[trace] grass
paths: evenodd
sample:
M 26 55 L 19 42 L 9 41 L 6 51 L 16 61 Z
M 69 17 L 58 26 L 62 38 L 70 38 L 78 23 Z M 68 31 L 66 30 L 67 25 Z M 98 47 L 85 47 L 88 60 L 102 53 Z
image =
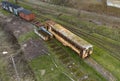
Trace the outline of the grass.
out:
M 38 5 L 36 6 L 40 6 L 46 9 L 50 9 L 53 10 L 53 9 L 59 12 L 59 11 L 63 11 L 63 12 L 71 14 L 75 14 L 75 16 L 77 12 L 78 14 L 78 11 L 72 8 L 62 6 L 56 5 L 52 5 L 47 3 L 41 2 L 39 3 L 33 2 L 34 5 L 34 3 Z M 23 1 L 27 1 L 27 2 L 29 1 L 25 0 Z M 73 12 L 70 12 L 71 11 Z
M 63 21 L 70 23 L 71 23 L 76 26 L 82 28 L 80 29 L 89 30 L 89 32 L 92 32 L 97 33 L 104 36 L 117 41 L 120 41 L 120 37 L 119 39 L 120 35 L 120 33 L 119 35 L 120 30 L 113 28 L 105 26 L 100 26 L 96 25 L 93 23 L 87 21 L 83 21 L 82 19 L 82 21 L 76 17 L 75 16 L 63 14 L 64 15 L 59 16 L 58 18 Z
M 94 79 L 96 81 L 96 80 L 99 81 L 103 80 L 101 81 L 106 81 L 105 78 L 101 77 L 103 76 L 101 75 L 97 72 L 91 67 L 84 62 L 84 60 L 83 60 L 79 57 L 77 53 L 76 53 L 72 50 L 71 49 L 71 48 L 63 46 L 61 42 L 60 44 L 60 42 L 56 40 L 56 43 L 60 46 L 65 50 L 66 50 L 66 52 L 71 56 L 69 57 L 73 58 L 73 60 L 81 70 L 83 72 L 88 75 L 90 79 Z
M 110 55 L 109 55 L 109 52 L 106 52 L 107 50 L 103 50 L 104 54 L 106 55 L 106 57 L 105 56 L 102 56 L 103 55 L 102 52 L 100 52 L 101 56 L 99 56 L 99 58 L 95 57 L 99 55 L 95 53 L 95 54 L 94 54 L 95 56 L 93 57 L 98 63 L 101 64 L 103 67 L 105 67 L 107 70 L 109 70 L 113 75 L 116 76 L 117 79 L 119 80 L 119 78 L 117 74 L 119 74 L 119 68 L 118 68 L 119 67 L 119 61 Z M 83 25 L 84 27 L 86 27 L 86 25 L 89 26 L 90 25 L 90 27 L 96 27 L 97 28 L 98 26 L 97 27 L 94 24 L 91 25 L 90 24 L 86 24 L 86 23 L 81 23 L 81 25 Z M 99 45 L 94 45 L 97 46 L 99 49 L 93 49 L 97 51 L 99 51 L 101 49 L 102 50 L 102 48 L 99 48 Z M 47 17 L 52 18 L 52 19 L 57 20 L 53 18 L 53 16 L 52 17 L 50 15 L 46 15 Z M 107 32 L 105 30 L 107 30 L 105 26 L 105 30 L 103 30 L 104 29 L 104 26 L 103 29 L 101 28 L 102 31 Z M 107 67 L 107 65 L 105 65 L 110 63 L 111 67 Z M 113 61 L 109 62 L 109 60 L 113 60 Z M 94 28 L 89 28 L 89 29 L 93 29 L 94 30 Z M 70 19 L 66 19 L 66 20 L 70 20 Z M 111 37 L 115 37 L 115 35 Z M 110 31 L 113 31 L 110 29 Z M 102 59 L 102 61 L 99 60 Z M 99 30 L 100 27 L 98 29 Z M 111 33 L 109 35 L 111 35 Z M 89 41 L 89 39 L 87 39 Z M 113 67 L 112 69 L 111 67 Z M 117 71 L 116 71 L 117 68 Z M 106 58 L 108 58 L 106 59 Z M 66 18 L 66 17 L 65 17 Z M 69 17 L 68 17 L 69 18 Z M 67 24 L 68 25 L 68 24 Z M 87 29 L 87 28 L 86 29 Z M 101 31 L 100 31 L 101 32 Z M 106 34 L 107 35 L 107 34 Z M 85 38 L 85 37 L 84 37 Z M 105 38 L 106 39 L 106 38 Z M 111 39 L 110 40 L 111 40 Z M 91 41 L 92 42 L 92 41 Z M 93 44 L 94 44 L 94 43 Z M 103 61 L 103 62 L 102 62 Z
M 120 65 L 118 60 L 115 58 L 111 56 L 109 51 L 104 49 L 104 48 L 98 46 L 100 45 L 96 44 L 93 42 L 95 40 L 89 40 L 91 39 L 82 36 L 85 40 L 90 41 L 93 45 L 94 43 L 94 54 L 92 56 L 93 60 L 94 59 L 100 64 L 108 70 L 113 74 L 114 74 L 115 77 L 119 80 L 120 80 L 119 76 L 120 74 L 119 66 L 120 68 L 119 64 Z M 64 15 L 66 16 L 61 15 L 64 17 L 58 17 L 62 19 L 61 20 L 65 21 L 71 23 L 72 21 L 73 25 L 83 26 L 81 28 L 85 30 L 91 30 L 88 32 L 92 32 L 97 33 L 102 35 L 103 36 L 99 38 L 103 38 L 106 39 L 108 37 L 111 41 L 111 39 L 115 39 L 115 40 L 119 41 L 119 36 L 119 30 L 118 30 L 113 31 L 113 29 L 105 27 L 106 26 L 98 26 L 88 22 L 82 22 L 82 21 L 80 22 L 72 17 L 71 19 L 71 16 Z M 57 18 L 50 15 L 43 15 L 57 21 L 58 22 L 60 21 L 56 19 Z M 66 24 L 65 23 L 62 22 L 62 24 Z M 68 26 L 68 23 L 66 25 Z M 118 31 L 117 33 L 116 31 L 117 31 Z
M 0 8 L 0 12 L 5 15 L 7 16 L 11 14 L 9 13 L 7 13 L 9 12 Z
M 112 52 L 108 52 L 110 51 L 104 49 L 104 48 L 101 47 L 97 44 L 93 42 L 95 40 L 90 40 L 90 39 L 83 36 L 81 36 L 81 37 L 90 42 L 94 45 L 94 52 L 92 56 L 92 58 L 93 58 L 100 64 L 105 68 L 110 71 L 113 75 L 117 77 L 118 80 L 120 80 L 119 76 L 117 75 L 120 74 L 119 66 L 120 64 L 119 60 L 118 60 L 109 54 Z M 115 54 L 114 53 L 114 55 L 115 55 Z
M 37 80 L 38 81 L 72 81 L 69 79 L 70 78 L 65 75 L 65 73 L 64 75 L 60 69 L 56 68 L 53 62 L 50 57 L 51 56 L 45 55 L 39 57 L 35 59 L 34 59 L 29 63 L 33 70 L 36 76 Z
M 120 30 L 113 28 L 105 26 L 100 26 L 96 25 L 93 23 L 86 21 L 81 20 L 74 15 L 70 15 L 68 14 L 62 13 L 62 15 L 58 17 L 56 15 L 57 18 L 61 20 L 66 22 L 71 23 L 76 26 L 81 26 L 79 27 L 85 30 L 89 30 L 90 32 L 94 32 L 109 38 L 117 41 L 120 41 L 120 37 L 119 39 L 120 35 L 120 33 L 119 35 Z M 51 15 L 54 15 L 55 17 L 56 13 L 50 13 L 52 14 L 48 13 Z M 62 12 L 63 11 L 64 13 L 64 9 L 62 10 L 59 11 L 59 9 L 58 12 Z M 58 10 L 54 9 L 55 10 L 57 11 Z M 45 6 L 44 8 L 46 8 Z M 114 30 L 116 31 L 113 31 Z
M 90 39 L 83 36 L 81 36 L 82 38 L 90 42 L 92 42 L 90 43 L 94 45 L 94 52 L 92 56 L 90 56 L 94 59 L 100 64 L 114 75 L 117 79 L 119 81 L 120 79 L 119 74 L 120 76 L 120 68 L 119 70 L 120 65 L 119 67 L 120 63 L 119 60 L 118 60 L 112 56 L 111 56 L 109 51 L 104 49 L 104 48 L 101 47 L 97 44 L 93 42 L 95 40 L 90 40 Z M 49 15 L 45 15 L 50 18 L 51 18 L 56 21 L 62 24 L 63 25 L 70 26 L 68 27 L 72 26 L 71 27 L 73 26 L 69 24 L 56 19 Z M 118 44 L 113 40 L 109 39 L 102 36 L 102 38 L 106 39 L 110 41 L 112 41 L 112 43 Z
M 3 58 L 0 58 L 0 65 L 1 63 L 0 68 L 0 81 L 9 81 L 10 80 L 10 76 L 6 73 L 8 72 L 6 66 L 7 68 L 8 63 L 6 61 L 5 62 Z M 3 63 L 3 61 L 4 61 L 4 62 Z
M 120 79 L 119 74 L 120 76 L 120 68 L 119 70 L 120 65 L 120 61 L 115 59 L 115 58 L 109 55 L 109 51 L 108 53 L 107 51 L 96 46 L 94 46 L 94 53 L 92 57 L 94 59 L 100 64 L 103 66 L 104 66 L 104 68 L 108 69 L 117 79 L 119 81 Z
M 38 35 L 35 34 L 34 31 L 30 31 L 32 32 L 29 32 L 20 36 L 18 40 L 20 42 L 24 42 L 30 39 L 35 39 L 39 38 Z
M 67 10 L 66 8 L 66 10 L 62 9 L 61 10 L 57 10 L 57 7 L 53 8 L 55 7 L 53 6 L 49 6 L 49 9 L 54 8 L 54 12 L 55 11 L 60 12 L 62 12 L 62 16 L 61 14 L 58 18 L 56 14 L 57 13 L 48 13 L 51 15 L 56 16 L 56 18 L 61 20 L 72 24 L 76 26 L 82 28 L 80 29 L 89 30 L 89 32 L 93 32 L 104 36 L 117 41 L 120 41 L 120 33 L 119 35 L 120 30 L 113 28 L 105 26 L 100 26 L 96 25 L 93 23 L 86 21 L 80 20 L 80 18 L 77 18 L 76 15 L 71 14 L 73 15 L 67 14 L 65 13 L 67 12 L 63 12 Z M 39 5 L 41 6 L 46 9 L 45 5 Z M 40 15 L 42 13 L 41 11 Z M 49 5 L 48 3 L 47 5 Z M 45 14 L 44 12 L 43 14 Z M 47 12 L 46 14 L 48 14 Z M 113 31 L 114 30 L 116 31 Z
M 1 37 L 0 43 L 1 47 L 0 45 L 0 81 L 10 81 L 11 80 L 11 76 L 9 74 L 8 65 L 8 63 L 9 65 L 8 60 L 10 61 L 8 57 L 6 56 L 8 55 L 4 55 L 1 53 L 5 50 L 9 51 L 10 54 L 13 50 L 12 49 L 8 49 L 11 44 L 10 45 L 7 41 L 7 38 L 5 33 L 0 27 L 0 39 Z M 4 47 L 4 45 L 6 46 L 8 47 Z

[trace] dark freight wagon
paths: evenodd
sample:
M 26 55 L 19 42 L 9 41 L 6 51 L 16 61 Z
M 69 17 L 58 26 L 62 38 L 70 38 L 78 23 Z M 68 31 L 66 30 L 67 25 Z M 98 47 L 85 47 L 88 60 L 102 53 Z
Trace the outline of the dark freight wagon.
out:
M 19 12 L 19 16 L 24 19 L 28 21 L 30 21 L 36 18 L 35 17 L 35 16 L 31 11 L 24 9 L 20 11 Z
M 2 3 L 2 8 L 8 11 L 14 13 L 12 14 L 18 15 L 18 11 L 22 10 L 23 8 L 17 5 L 9 3 L 10 2 L 4 1 Z
M 2 8 L 18 16 L 19 16 L 24 19 L 28 21 L 34 20 L 35 19 L 35 15 L 30 11 L 23 8 L 19 6 L 6 1 L 2 1 Z
M 2 8 L 8 11 L 9 11 L 9 7 L 7 6 L 11 3 L 4 1 L 2 1 Z
M 12 6 L 13 12 L 15 15 L 19 15 L 19 13 L 18 12 L 23 9 L 22 7 L 15 5 Z

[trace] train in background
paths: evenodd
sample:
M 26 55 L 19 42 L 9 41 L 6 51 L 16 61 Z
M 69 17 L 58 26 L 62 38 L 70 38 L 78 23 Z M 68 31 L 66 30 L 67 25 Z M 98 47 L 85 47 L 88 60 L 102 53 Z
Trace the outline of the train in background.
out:
M 13 4 L 7 1 L 2 1 L 2 7 L 3 9 L 8 11 L 14 14 L 15 15 L 20 17 L 28 21 L 31 21 L 35 19 L 35 14 L 34 14 L 30 11 L 26 9 L 25 9 L 22 7 L 15 4 Z
M 42 39 L 47 41 L 48 40 L 52 39 L 54 37 L 59 41 L 65 46 L 68 46 L 69 47 L 77 53 L 81 58 L 85 58 L 91 55 L 93 51 L 93 46 L 89 43 L 73 33 L 66 29 L 61 25 L 51 20 L 48 20 L 43 23 L 45 24 L 40 23 L 42 22 L 36 21 L 35 22 L 36 17 L 35 19 L 35 14 L 30 11 L 19 6 L 6 1 L 2 1 L 2 8 L 14 14 L 15 15 L 20 17 L 36 26 L 34 30 L 34 32 L 42 38 Z

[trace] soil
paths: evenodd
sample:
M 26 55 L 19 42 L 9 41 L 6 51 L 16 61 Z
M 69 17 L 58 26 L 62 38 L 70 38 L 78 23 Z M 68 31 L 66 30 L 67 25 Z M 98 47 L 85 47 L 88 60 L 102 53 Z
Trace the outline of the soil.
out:
M 18 76 L 20 79 L 20 81 L 36 81 L 35 77 L 34 76 L 34 72 L 32 72 L 32 70 L 28 64 L 28 59 L 30 62 L 30 60 L 35 58 L 41 55 L 47 54 L 48 53 L 47 49 L 44 45 L 44 44 L 43 40 L 39 38 L 40 39 L 31 39 L 26 41 L 19 44 L 18 42 L 18 38 L 22 35 L 26 34 L 28 32 L 33 31 L 33 25 L 28 22 L 13 15 L 5 16 L 4 15 L 0 13 L 0 21 L 1 31 L 4 31 L 5 32 L 5 36 L 3 37 L 2 36 L 0 37 L 4 39 L 3 40 L 0 40 L 0 51 L 1 53 L 5 51 L 5 52 L 7 51 L 11 51 L 8 53 L 11 53 L 5 57 L 5 56 L 2 55 L 2 57 L 0 56 L 3 60 L 6 60 L 7 64 L 6 63 L 7 72 L 5 73 L 9 74 L 6 76 L 11 77 L 9 80 L 10 81 L 17 81 L 18 79 L 17 80 L 17 75 L 15 71 L 15 69 L 13 65 L 13 63 L 11 59 L 11 55 L 10 54 L 12 54 L 13 59 L 14 59 L 18 74 Z M 0 75 L 0 80 L 4 81 L 4 76 Z M 4 37 L 7 38 L 7 40 L 5 40 Z M 22 47 L 24 46 L 24 48 L 20 48 Z M 8 44 L 5 43 L 7 42 Z M 10 42 L 10 46 L 9 44 Z M 12 48 L 12 52 L 11 50 Z
M 10 17 L 6 18 L 5 22 L 2 24 L 4 25 L 3 30 L 4 30 L 14 35 L 17 41 L 18 38 L 19 39 L 20 36 L 23 35 L 24 35 L 29 32 L 33 31 L 33 28 L 34 26 L 28 22 L 18 17 L 11 15 Z M 44 45 L 44 41 L 40 38 L 38 39 L 31 39 L 27 41 L 21 43 L 20 46 L 24 47 L 24 49 L 21 51 L 23 51 L 25 56 L 27 59 L 28 60 L 30 60 L 34 58 L 39 56 L 40 55 L 48 53 L 47 49 Z M 25 47 L 24 46 L 25 44 Z
M 5 18 L 2 17 L 0 18 L 1 32 L 5 32 L 3 33 L 5 34 L 0 36 L 1 37 L 0 44 L 1 45 L 0 48 L 1 51 L 0 56 L 1 54 L 0 59 L 1 57 L 0 61 L 2 58 L 6 64 L 2 67 L 1 65 L 0 68 L 3 68 L 4 66 L 5 70 L 4 69 L 1 71 L 5 71 L 5 73 L 1 73 L 0 77 L 1 77 L 0 79 L 3 81 L 17 81 L 19 76 L 20 80 L 21 81 L 35 81 L 34 74 L 28 64 L 25 58 L 24 59 L 24 55 L 22 51 L 21 49 L 20 51 L 20 45 L 18 43 L 17 39 L 11 31 L 11 30 L 8 29 L 8 27 L 10 27 L 9 23 L 6 23 L 6 21 L 11 20 L 11 17 L 10 19 L 10 20 L 5 17 Z M 13 56 L 13 60 L 15 61 L 15 66 L 14 68 L 12 58 Z M 7 54 L 3 55 L 3 53 L 4 51 L 8 52 Z M 16 70 L 17 68 L 18 75 L 16 74 L 15 69 L 16 66 Z M 2 76 L 2 75 L 6 73 L 6 75 Z M 0 16 L 2 16 L 1 14 Z M 6 78 L 7 77 L 9 78 Z
M 23 50 L 25 54 L 25 58 L 26 56 L 28 60 L 32 60 L 32 59 L 37 57 L 41 55 L 48 54 L 48 50 L 47 49 L 44 45 L 44 43 L 42 39 L 31 39 L 22 44 L 22 45 L 26 47 L 23 49 Z
M 22 35 L 28 32 L 32 31 L 33 27 L 31 24 L 24 20 L 20 18 L 13 15 L 9 16 L 11 17 L 6 18 L 5 22 L 2 24 L 4 24 L 4 28 L 2 28 L 6 31 L 9 31 L 13 33 L 13 34 L 17 39 L 21 36 L 19 35 Z

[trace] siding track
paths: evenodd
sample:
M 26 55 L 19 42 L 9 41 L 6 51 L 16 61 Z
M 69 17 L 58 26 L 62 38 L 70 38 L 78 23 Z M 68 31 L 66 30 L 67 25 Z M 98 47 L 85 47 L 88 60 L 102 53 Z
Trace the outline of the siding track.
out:
M 55 56 L 58 60 L 59 59 L 60 62 L 65 65 L 66 69 L 67 67 L 68 69 L 69 70 L 71 74 L 75 74 L 73 75 L 77 80 L 78 81 L 85 80 L 89 80 L 89 78 L 85 78 L 83 77 L 88 76 L 81 70 L 83 69 L 80 69 L 78 65 L 80 65 L 75 63 L 73 58 L 69 56 L 71 55 L 67 54 L 69 53 L 65 51 L 64 48 L 63 48 L 56 43 L 56 39 L 51 39 L 51 40 L 47 42 L 48 46 L 49 46 L 51 51 L 55 53 L 52 54 L 54 54 L 54 58 Z
M 65 53 L 65 50 L 61 47 L 60 47 L 56 44 L 54 40 L 50 40 L 52 41 L 47 42 L 50 46 L 51 47 L 50 50 L 52 50 L 57 58 L 65 65 L 66 65 L 67 69 L 68 67 L 71 72 L 71 74 L 75 74 L 75 77 L 79 80 L 87 79 L 83 77 L 86 76 L 88 76 L 84 74 L 78 66 L 74 66 L 73 68 L 69 68 L 71 67 L 75 64 L 71 61 L 73 60 L 69 55 L 66 51 Z M 74 33 L 79 36 L 84 38 L 88 38 L 95 41 L 94 43 L 100 46 L 101 47 L 102 47 L 112 53 L 109 53 L 116 58 L 119 59 L 120 56 L 117 52 L 115 56 L 114 52 L 111 50 L 113 48 L 109 49 L 108 46 L 109 48 L 109 43 L 107 42 L 103 42 L 103 40 L 97 38 L 83 31 L 78 28 L 70 27 L 66 27 L 66 28 Z M 110 73 L 105 70 L 107 74 L 104 74 L 106 75 L 108 76 L 104 76 L 105 75 L 102 73 L 100 72 L 104 77 L 110 80 L 111 81 L 115 81 L 114 77 L 111 75 L 111 73 Z M 86 63 L 90 62 L 92 67 L 94 67 L 93 63 L 96 61 L 92 62 L 90 59 L 91 59 L 93 60 L 91 57 L 89 60 L 89 57 L 88 60 L 84 60 L 86 61 Z M 43 21 L 49 19 L 49 18 L 43 16 L 39 14 L 40 15 L 36 15 L 38 16 L 44 19 L 43 20 Z M 109 74 L 110 75 L 112 76 L 114 80 L 112 80 L 109 78 Z M 100 69 L 102 70 L 102 66 Z M 27 2 L 26 4 L 28 4 Z M 37 12 L 36 14 L 38 14 Z

